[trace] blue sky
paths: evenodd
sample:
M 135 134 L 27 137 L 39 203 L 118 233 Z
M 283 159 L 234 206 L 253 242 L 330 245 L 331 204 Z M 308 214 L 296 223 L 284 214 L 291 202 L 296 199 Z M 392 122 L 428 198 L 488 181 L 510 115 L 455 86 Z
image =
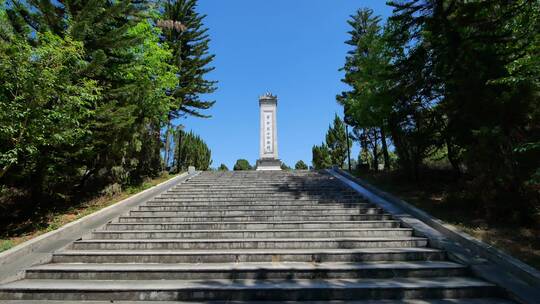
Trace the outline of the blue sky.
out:
M 350 0 L 229 0 L 225 1 L 209 0 L 200 0 L 198 10 L 207 16 L 205 22 L 211 37 L 210 49 L 216 56 L 213 65 L 215 69 L 207 78 L 219 81 L 217 91 L 209 97 L 217 102 L 208 113 L 212 115 L 211 119 L 189 118 L 178 121 L 203 137 L 212 151 L 213 168 L 224 162 L 230 169 L 238 158 L 244 158 L 253 164 L 258 157 L 259 138 L 258 96 L 269 90 L 278 96 L 278 113 L 277 120 L 279 157 L 291 167 L 300 159 L 311 164 L 311 149 L 314 144 L 320 144 L 335 113 L 342 115 L 342 108 L 335 102 L 335 96 L 347 87 L 340 82 L 343 73 L 337 70 L 343 65 L 347 47 L 344 43 L 348 38 L 349 25 L 345 21 L 359 8 L 368 7 L 385 18 L 391 14 L 391 8 L 386 6 L 383 0 L 354 1 Z M 354 147 L 352 157 L 357 157 L 358 147 Z

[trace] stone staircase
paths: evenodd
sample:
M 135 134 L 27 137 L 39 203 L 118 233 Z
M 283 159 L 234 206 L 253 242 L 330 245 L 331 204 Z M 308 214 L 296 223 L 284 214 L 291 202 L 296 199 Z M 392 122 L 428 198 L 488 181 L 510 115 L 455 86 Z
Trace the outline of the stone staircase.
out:
M 370 204 L 329 174 L 319 172 L 246 171 L 242 172 L 204 172 L 149 201 L 53 255 L 52 263 L 27 268 L 24 279 L 0 286 L 0 303 L 29 303 L 56 300 L 60 303 L 87 301 L 94 303 L 142 303 L 148 301 L 194 302 L 225 301 L 321 301 L 367 303 L 511 303 L 500 298 L 503 294 L 498 287 L 473 277 L 465 266 L 447 260 L 445 252 L 429 247 L 429 241 L 401 224 L 376 206 Z

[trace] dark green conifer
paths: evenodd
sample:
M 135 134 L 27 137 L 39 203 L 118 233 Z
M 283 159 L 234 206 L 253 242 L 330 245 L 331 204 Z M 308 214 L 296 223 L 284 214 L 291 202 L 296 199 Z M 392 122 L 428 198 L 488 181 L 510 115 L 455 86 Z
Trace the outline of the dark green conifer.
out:
M 216 90 L 216 81 L 206 80 L 206 74 L 215 69 L 208 65 L 214 60 L 214 55 L 209 54 L 209 45 L 210 39 L 208 33 L 208 29 L 204 27 L 203 21 L 206 16 L 199 14 L 196 10 L 197 4 L 197 0 L 169 0 L 164 2 L 163 7 L 163 19 L 178 22 L 183 25 L 182 29 L 172 27 L 163 29 L 163 40 L 173 52 L 173 57 L 170 63 L 178 67 L 179 71 L 177 75 L 178 81 L 177 85 L 171 93 L 175 100 L 170 116 L 173 118 L 184 115 L 191 115 L 199 117 L 209 117 L 200 110 L 206 110 L 213 106 L 215 101 L 201 99 L 201 95 L 212 93 Z

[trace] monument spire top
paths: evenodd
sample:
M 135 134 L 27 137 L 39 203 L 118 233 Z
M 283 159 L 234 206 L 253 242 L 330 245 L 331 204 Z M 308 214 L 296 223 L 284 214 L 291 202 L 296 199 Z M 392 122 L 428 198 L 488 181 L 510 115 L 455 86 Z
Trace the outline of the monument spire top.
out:
M 277 96 L 272 94 L 270 91 L 267 91 L 267 92 L 260 96 L 259 98 L 260 100 L 263 99 L 277 99 Z

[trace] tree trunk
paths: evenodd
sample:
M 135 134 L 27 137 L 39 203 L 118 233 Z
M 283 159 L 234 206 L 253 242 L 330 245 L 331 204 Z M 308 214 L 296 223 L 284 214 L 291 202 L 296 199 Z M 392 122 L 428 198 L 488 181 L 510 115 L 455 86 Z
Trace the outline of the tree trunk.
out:
M 176 150 L 177 148 L 177 158 L 176 164 L 177 166 L 176 171 L 178 174 L 181 170 L 182 162 L 181 163 L 182 155 L 181 156 L 182 148 L 182 143 L 183 131 L 180 131 L 178 135 L 178 140 Z
M 374 171 L 378 171 L 379 164 L 378 151 L 378 147 L 377 143 L 378 143 L 377 129 L 373 128 L 372 131 L 373 138 L 372 139 L 372 145 L 373 161 Z
M 155 134 L 156 138 L 155 137 L 154 155 L 155 165 L 152 169 L 156 168 L 160 171 L 155 173 L 160 174 L 165 170 L 166 170 L 166 162 L 164 165 L 161 158 L 161 136 L 160 125 L 161 124 L 157 123 L 154 126 L 155 130 Z
M 43 196 L 44 189 L 43 189 L 45 177 L 45 169 L 46 163 L 45 156 L 47 152 L 43 150 L 36 162 L 36 166 L 33 171 L 30 177 L 31 184 L 30 193 L 32 202 L 36 209 L 41 209 L 43 202 L 44 197 Z
M 167 127 L 165 135 L 165 150 L 164 157 L 165 169 L 168 170 L 170 159 L 170 149 L 171 141 L 170 143 L 171 129 L 171 123 L 170 118 L 167 123 Z
M 378 149 L 376 144 L 374 144 L 373 147 L 373 152 L 372 150 L 373 156 L 373 162 L 374 170 L 377 171 L 378 171 L 379 160 L 378 159 Z
M 413 157 L 413 170 L 414 180 L 417 181 L 420 179 L 420 165 L 421 161 L 419 157 L 418 158 L 418 153 L 414 153 L 416 154 Z
M 367 130 L 365 129 L 363 129 L 363 135 L 360 140 L 361 148 L 361 156 L 362 164 L 367 164 L 369 169 L 368 147 L 367 142 Z M 368 159 L 362 159 L 362 156 L 366 157 Z
M 461 175 L 461 171 L 459 165 L 460 164 L 456 149 L 456 148 L 451 142 L 449 138 L 447 136 L 446 140 L 447 152 L 447 157 L 451 165 L 456 176 L 456 177 L 460 177 Z
M 387 144 L 386 139 L 386 135 L 383 127 L 382 126 L 380 130 L 381 136 L 382 149 L 384 160 L 384 168 L 385 170 L 389 170 L 390 168 L 390 162 Z
M 11 162 L 10 164 L 9 164 L 6 166 L 0 169 L 0 179 L 7 173 L 12 166 Z

